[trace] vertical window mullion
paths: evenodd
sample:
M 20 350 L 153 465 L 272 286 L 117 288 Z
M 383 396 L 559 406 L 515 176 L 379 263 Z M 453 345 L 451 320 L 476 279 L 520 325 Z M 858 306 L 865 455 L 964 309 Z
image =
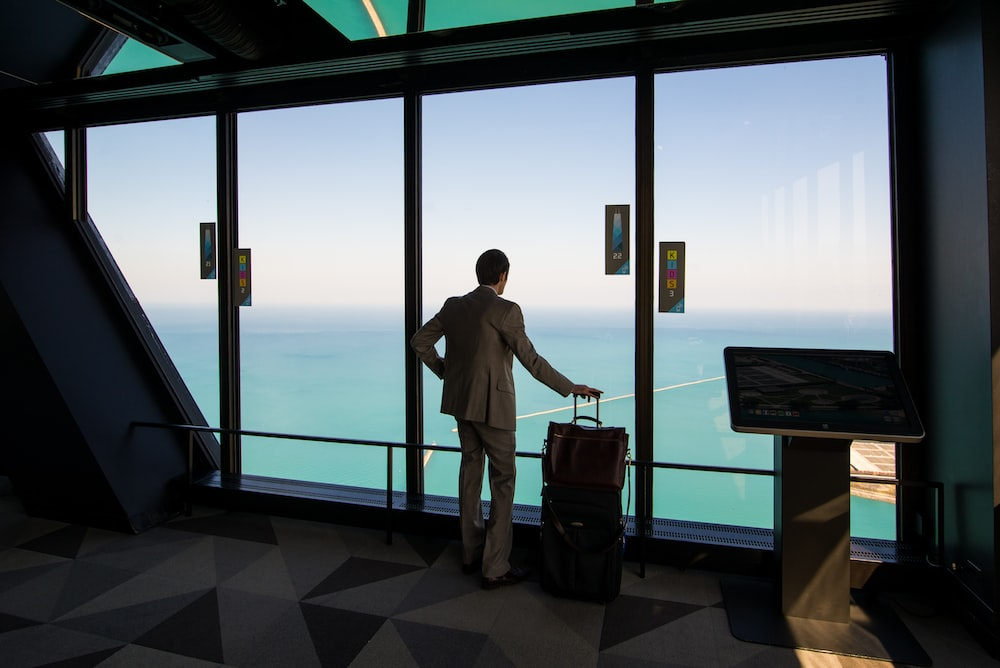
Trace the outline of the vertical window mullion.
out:
M 219 352 L 220 374 L 220 428 L 238 431 L 241 427 L 240 382 L 239 312 L 234 297 L 231 283 L 232 271 L 232 250 L 238 247 L 237 146 L 237 116 L 233 113 L 222 113 L 217 118 L 218 259 Z M 238 435 L 224 432 L 221 436 L 223 473 L 240 473 L 242 469 L 241 456 L 241 440 Z
M 653 366 L 654 252 L 654 211 L 653 207 L 654 149 L 653 121 L 654 85 L 653 73 L 649 68 L 636 73 L 636 97 L 635 114 L 636 136 L 636 238 L 635 373 L 635 386 L 636 404 L 634 445 L 636 459 L 643 461 L 653 461 Z M 641 523 L 652 516 L 652 470 L 641 468 L 637 471 L 636 514 Z M 640 531 L 645 531 L 645 524 L 640 524 Z
M 404 212 L 405 238 L 404 242 L 405 310 L 404 339 L 402 343 L 406 350 L 405 356 L 406 408 L 406 442 L 411 443 L 422 443 L 424 438 L 422 364 L 418 357 L 409 350 L 408 340 L 420 326 L 422 317 L 422 252 L 421 179 L 422 97 L 417 93 L 408 93 L 404 99 Z M 407 452 L 406 461 L 406 491 L 411 494 L 422 494 L 424 487 L 423 451 L 414 449 Z

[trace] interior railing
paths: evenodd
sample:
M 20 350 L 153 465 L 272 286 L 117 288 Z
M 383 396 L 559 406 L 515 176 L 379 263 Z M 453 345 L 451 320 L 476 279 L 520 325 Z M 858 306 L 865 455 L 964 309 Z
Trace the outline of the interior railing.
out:
M 230 429 L 188 424 L 171 424 L 137 421 L 131 424 L 135 427 L 156 428 L 188 432 L 187 473 L 186 482 L 189 487 L 194 485 L 194 461 L 195 435 L 199 433 L 225 434 L 232 435 L 325 443 L 381 447 L 386 449 L 386 487 L 385 494 L 386 532 L 386 543 L 391 545 L 393 530 L 392 518 L 393 502 L 393 452 L 397 449 L 414 449 L 461 453 L 461 447 L 435 444 L 418 444 L 387 441 L 280 433 L 240 429 Z M 926 488 L 933 490 L 935 498 L 935 535 L 931 553 L 927 560 L 933 565 L 938 565 L 943 544 L 943 531 L 944 503 L 943 484 L 939 482 L 904 480 L 892 477 L 850 474 L 850 482 Z M 774 477 L 772 470 L 746 468 L 660 462 L 631 459 L 630 465 L 642 475 L 647 475 L 654 469 L 685 470 L 712 473 L 738 474 Z M 639 540 L 640 577 L 645 575 L 644 542 L 652 519 L 640 511 L 631 516 L 635 528 L 633 536 Z M 514 454 L 520 458 L 541 459 L 541 453 L 519 451 Z M 185 511 L 190 512 L 189 499 L 185 498 Z M 623 519 L 628 524 L 628 514 Z

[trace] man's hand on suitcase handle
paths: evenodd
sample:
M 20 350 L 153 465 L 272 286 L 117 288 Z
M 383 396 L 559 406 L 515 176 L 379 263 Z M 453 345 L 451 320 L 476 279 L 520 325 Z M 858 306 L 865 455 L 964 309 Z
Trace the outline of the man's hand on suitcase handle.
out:
M 586 397 L 589 403 L 590 398 L 599 398 L 603 391 L 586 385 L 578 384 L 573 386 L 571 393 L 575 396 L 580 397 Z

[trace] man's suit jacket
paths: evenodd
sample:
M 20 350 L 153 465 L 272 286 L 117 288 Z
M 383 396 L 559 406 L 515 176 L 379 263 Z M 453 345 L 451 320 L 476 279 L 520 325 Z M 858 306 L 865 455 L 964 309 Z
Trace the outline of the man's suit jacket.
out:
M 464 296 L 449 298 L 438 313 L 416 332 L 411 341 L 411 346 L 423 362 L 443 381 L 441 412 L 460 419 L 486 423 L 492 427 L 514 431 L 516 420 L 516 403 L 511 360 L 515 357 L 538 380 L 563 396 L 569 396 L 574 384 L 555 369 L 537 353 L 526 333 L 521 309 L 517 304 L 501 297 L 489 286 L 480 286 Z M 447 351 L 442 359 L 434 345 L 443 335 Z

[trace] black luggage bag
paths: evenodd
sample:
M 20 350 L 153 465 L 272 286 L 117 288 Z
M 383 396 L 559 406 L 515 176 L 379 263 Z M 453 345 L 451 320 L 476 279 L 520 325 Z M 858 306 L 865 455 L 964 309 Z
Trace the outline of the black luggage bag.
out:
M 554 487 L 546 487 L 543 491 L 541 511 L 541 555 L 540 584 L 544 590 L 554 595 L 598 602 L 610 602 L 620 593 L 624 542 L 620 492 Z
M 625 525 L 620 494 L 629 469 L 628 435 L 620 428 L 605 428 L 600 424 L 598 399 L 596 417 L 578 416 L 574 400 L 574 418 L 571 424 L 551 423 L 542 456 L 543 484 L 541 509 L 540 582 L 543 589 L 554 595 L 599 602 L 609 602 L 619 595 L 622 577 Z M 581 419 L 592 420 L 597 426 L 587 428 L 576 424 Z

